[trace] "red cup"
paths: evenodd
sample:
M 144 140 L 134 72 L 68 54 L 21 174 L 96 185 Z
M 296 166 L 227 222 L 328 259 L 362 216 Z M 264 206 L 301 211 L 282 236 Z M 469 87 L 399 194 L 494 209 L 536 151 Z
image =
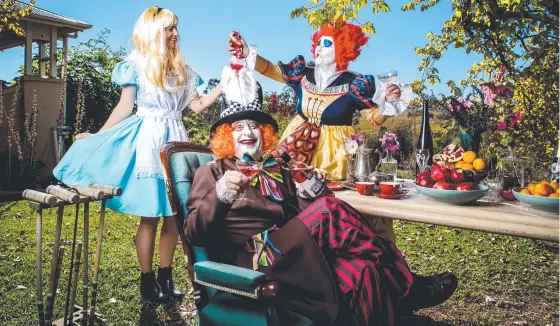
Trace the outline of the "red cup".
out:
M 395 195 L 398 191 L 400 187 L 400 183 L 394 182 L 380 182 L 380 184 L 379 185 L 381 194 L 386 195 Z
M 356 182 L 355 184 L 357 192 L 362 195 L 370 196 L 373 195 L 374 191 L 374 186 L 376 185 L 372 182 Z

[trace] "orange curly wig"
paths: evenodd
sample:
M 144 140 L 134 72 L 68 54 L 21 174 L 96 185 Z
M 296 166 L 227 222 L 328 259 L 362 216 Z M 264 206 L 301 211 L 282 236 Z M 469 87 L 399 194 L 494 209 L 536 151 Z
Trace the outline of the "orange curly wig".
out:
M 233 134 L 233 125 L 225 123 L 217 127 L 215 132 L 212 136 L 211 141 L 211 149 L 218 159 L 224 158 L 231 158 L 235 157 L 235 152 Z M 272 125 L 268 124 L 260 125 L 259 126 L 263 140 L 263 153 L 271 149 L 276 145 L 277 139 L 277 133 Z
M 315 55 L 315 51 L 319 39 L 323 36 L 329 36 L 333 38 L 335 49 L 335 59 L 337 63 L 337 70 L 347 70 L 349 62 L 355 60 L 361 53 L 361 47 L 367 43 L 369 38 L 365 35 L 360 26 L 346 23 L 342 23 L 340 27 L 336 28 L 329 24 L 325 24 L 317 31 L 316 31 L 312 37 L 313 44 L 311 50 L 312 54 Z

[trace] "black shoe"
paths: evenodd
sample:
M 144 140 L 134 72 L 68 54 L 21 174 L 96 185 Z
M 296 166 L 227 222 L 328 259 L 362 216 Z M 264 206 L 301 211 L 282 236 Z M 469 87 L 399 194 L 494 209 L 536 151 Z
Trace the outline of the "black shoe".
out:
M 436 306 L 446 301 L 455 291 L 458 285 L 458 281 L 455 275 L 451 273 L 444 273 L 431 276 L 419 276 L 414 274 L 414 282 L 409 294 L 409 295 L 398 300 L 397 306 L 400 313 L 405 314 L 422 309 Z
M 164 295 L 174 300 L 183 300 L 183 294 L 178 290 L 174 286 L 172 275 L 172 267 L 167 267 L 163 268 L 159 267 L 157 280 L 161 287 L 161 290 Z
M 155 274 L 153 271 L 148 273 L 141 273 L 141 286 L 140 288 L 142 299 L 146 301 L 155 302 L 162 302 L 166 301 L 167 297 L 163 294 L 159 284 L 158 283 L 155 276 Z

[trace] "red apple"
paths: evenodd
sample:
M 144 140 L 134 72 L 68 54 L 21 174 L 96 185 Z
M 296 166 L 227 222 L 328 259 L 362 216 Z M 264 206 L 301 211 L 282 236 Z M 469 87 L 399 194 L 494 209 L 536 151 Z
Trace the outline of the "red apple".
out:
M 418 184 L 422 179 L 426 179 L 430 180 L 431 179 L 430 174 L 430 172 L 429 171 L 426 171 L 422 172 L 417 175 L 417 179 L 416 180 Z
M 464 174 L 461 172 L 460 172 L 453 168 L 451 171 L 451 180 L 458 183 L 462 182 L 464 178 Z
M 455 189 L 455 185 L 451 183 L 443 181 L 439 181 L 435 183 L 432 188 L 434 189 L 449 190 L 453 190 Z
M 512 190 L 502 190 L 501 192 L 501 196 L 505 199 L 509 201 L 515 201 L 516 199 L 514 195 Z
M 471 182 L 464 182 L 462 183 L 461 183 L 456 186 L 456 190 L 463 191 L 473 190 L 474 188 L 474 184 Z
M 446 168 L 441 166 L 434 166 L 431 171 L 431 178 L 435 181 L 437 182 L 442 181 L 449 181 L 451 176 L 450 173 L 449 169 Z
M 430 188 L 432 187 L 434 183 L 433 182 L 430 178 L 423 178 L 419 180 L 418 179 L 417 184 L 420 186 Z

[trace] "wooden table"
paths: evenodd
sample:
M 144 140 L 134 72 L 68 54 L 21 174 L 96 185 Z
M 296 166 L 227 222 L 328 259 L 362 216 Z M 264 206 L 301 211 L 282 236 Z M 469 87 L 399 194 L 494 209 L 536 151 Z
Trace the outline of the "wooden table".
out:
M 354 191 L 348 190 L 335 192 L 337 197 L 347 202 L 364 214 L 379 217 L 425 223 L 492 233 L 556 242 L 560 241 L 559 215 L 536 211 L 517 201 L 512 202 L 506 201 L 496 204 L 478 201 L 468 206 L 458 206 L 441 203 L 427 198 L 417 192 L 412 183 L 407 182 L 405 188 L 409 193 L 400 199 L 395 200 L 383 199 L 372 196 L 363 196 Z

